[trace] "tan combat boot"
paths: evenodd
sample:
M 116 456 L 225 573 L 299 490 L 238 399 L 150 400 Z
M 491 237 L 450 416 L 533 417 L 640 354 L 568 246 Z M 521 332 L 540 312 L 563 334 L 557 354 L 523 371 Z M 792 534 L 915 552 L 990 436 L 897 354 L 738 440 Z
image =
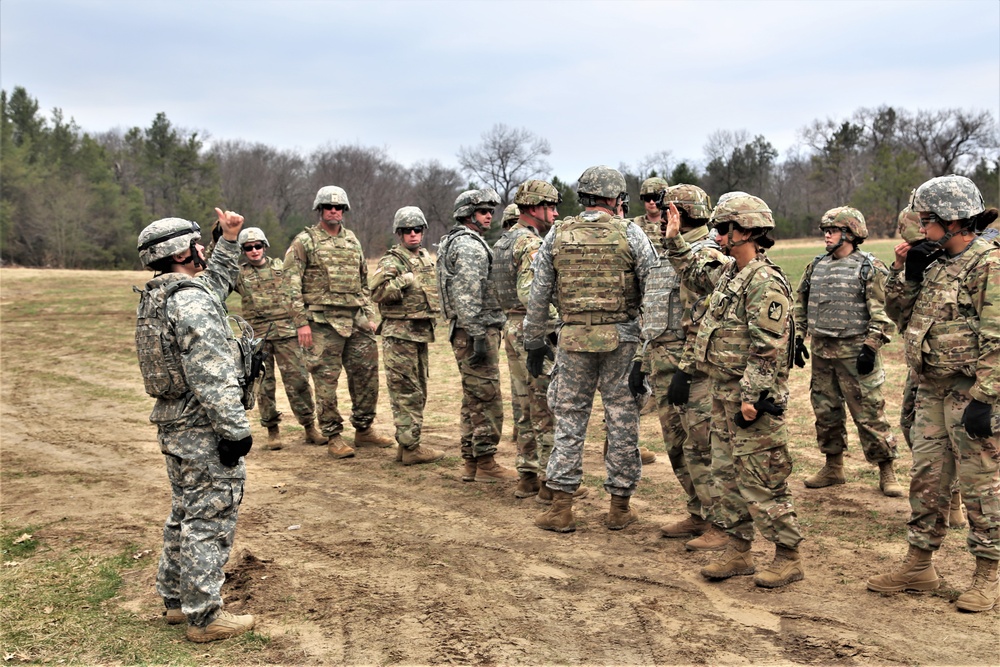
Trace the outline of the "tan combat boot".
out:
M 946 517 L 947 521 L 947 527 L 956 528 L 965 528 L 967 525 L 967 520 L 963 503 L 962 502 L 960 491 L 954 491 L 951 496 L 950 506 Z
M 700 572 L 703 576 L 709 579 L 724 579 L 734 576 L 750 575 L 755 573 L 755 566 L 751 550 L 751 542 L 741 538 L 731 536 L 725 551 L 719 559 L 702 568 Z
M 396 443 L 393 439 L 379 432 L 374 426 L 370 426 L 369 428 L 355 431 L 354 447 L 369 446 L 374 446 L 380 448 L 387 448 Z
M 167 608 L 165 612 L 165 622 L 169 625 L 177 625 L 186 622 L 186 617 L 181 608 Z
M 552 492 L 553 498 L 552 503 L 548 510 L 536 517 L 535 525 L 541 529 L 564 533 L 576 531 L 575 520 L 572 512 L 573 494 L 556 490 Z
M 546 486 L 546 478 L 543 476 L 539 476 L 539 489 L 538 494 L 535 498 L 535 501 L 544 505 L 550 505 L 553 498 L 553 490 Z M 589 488 L 581 485 L 577 489 L 572 495 L 574 500 L 578 500 L 589 496 Z
M 477 457 L 477 476 L 481 478 L 485 477 L 491 480 L 506 481 L 512 481 L 520 479 L 518 473 L 514 470 L 504 467 L 496 462 L 493 454 Z
M 213 621 L 204 627 L 189 625 L 186 632 L 186 638 L 192 642 L 203 643 L 230 638 L 254 629 L 255 620 L 252 615 L 235 615 L 220 609 Z
M 316 427 L 314 423 L 310 423 L 304 426 L 306 441 L 311 444 L 318 445 L 323 445 L 328 442 L 328 438 L 321 433 Z
M 419 445 L 411 450 L 403 449 L 401 453 L 401 460 L 404 466 L 419 464 L 429 463 L 437 461 L 444 457 L 444 452 L 436 449 Z
M 540 487 L 538 476 L 536 473 L 526 472 L 520 474 L 520 478 L 517 486 L 514 492 L 515 497 L 520 498 L 526 498 L 535 496 L 539 493 Z
M 328 452 L 330 456 L 339 459 L 354 457 L 355 455 L 355 450 L 351 447 L 347 445 L 340 434 L 337 434 L 329 438 L 328 443 Z
M 279 450 L 283 448 L 278 425 L 268 426 L 268 435 L 267 442 L 265 446 L 265 450 Z
M 1000 576 L 998 576 L 998 561 L 976 556 L 976 568 L 973 579 L 972 587 L 958 598 L 956 606 L 959 610 L 971 612 L 989 611 L 996 606 L 1000 597 Z
M 685 543 L 685 549 L 691 551 L 721 551 L 725 549 L 729 542 L 729 535 L 725 532 L 713 524 L 707 531 L 700 536 Z
M 651 450 L 645 447 L 639 447 L 641 462 L 644 465 L 648 465 L 654 463 L 657 459 L 656 454 Z
M 901 497 L 905 494 L 902 487 L 897 481 L 893 466 L 893 460 L 883 461 L 878 463 L 880 476 L 879 486 L 883 494 L 888 497 Z
M 804 480 L 804 485 L 809 488 L 821 488 L 838 484 L 845 484 L 846 480 L 843 468 L 843 454 L 826 455 L 826 464 L 814 475 Z
M 922 591 L 928 591 L 937 589 L 941 581 L 932 562 L 933 552 L 910 545 L 907 559 L 900 571 L 874 576 L 868 579 L 867 584 L 868 590 L 884 593 L 900 592 L 905 590 Z
M 477 460 L 474 458 L 467 458 L 463 460 L 463 466 L 462 481 L 467 482 L 475 482 L 477 471 Z
M 781 587 L 804 578 L 804 571 L 798 550 L 780 545 L 776 546 L 774 559 L 768 567 L 754 577 L 754 582 L 758 587 L 773 588 Z
M 660 530 L 661 537 L 668 538 L 690 538 L 699 536 L 706 532 L 711 526 L 710 522 L 696 515 L 691 514 L 686 519 L 662 526 Z
M 634 508 L 630 508 L 630 497 L 626 496 L 612 495 L 611 498 L 607 524 L 608 530 L 620 530 L 637 521 L 638 519 L 638 513 Z
M 400 462 L 401 463 L 403 459 L 403 453 L 404 447 L 401 445 L 397 445 L 396 457 L 395 458 L 396 462 Z

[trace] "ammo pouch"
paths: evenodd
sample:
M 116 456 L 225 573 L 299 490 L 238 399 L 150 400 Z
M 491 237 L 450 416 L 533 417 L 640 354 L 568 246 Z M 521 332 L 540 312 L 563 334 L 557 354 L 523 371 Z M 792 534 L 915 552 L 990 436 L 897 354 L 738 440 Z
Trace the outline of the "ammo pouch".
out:
M 246 410 L 251 410 L 255 406 L 257 389 L 267 373 L 264 364 L 265 354 L 264 345 L 267 337 L 255 337 L 252 327 L 241 317 L 230 315 L 229 319 L 235 324 L 239 334 L 234 340 L 236 348 L 236 362 L 240 387 L 242 391 L 241 398 L 241 403 Z

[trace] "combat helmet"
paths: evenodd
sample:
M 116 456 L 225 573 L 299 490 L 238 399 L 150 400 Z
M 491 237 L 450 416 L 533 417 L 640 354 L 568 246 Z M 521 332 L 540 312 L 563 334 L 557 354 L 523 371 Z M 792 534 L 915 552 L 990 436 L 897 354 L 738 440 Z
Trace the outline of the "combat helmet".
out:
M 629 198 L 625 179 L 620 172 L 610 167 L 601 165 L 587 168 L 578 180 L 577 191 L 580 203 L 586 206 L 596 206 L 596 198 L 604 198 L 616 201 L 620 196 L 625 214 L 627 211 Z
M 823 215 L 819 224 L 820 230 L 835 228 L 852 236 L 848 240 L 854 241 L 856 245 L 868 237 L 868 231 L 863 214 L 858 210 L 852 207 L 843 206 L 831 209 Z
M 511 226 L 516 222 L 517 222 L 520 216 L 520 211 L 518 205 L 514 203 L 507 205 L 503 211 L 501 223 L 504 228 Z
M 773 229 L 775 225 L 771 210 L 761 198 L 740 192 L 723 195 L 713 211 L 710 220 L 711 227 L 718 227 L 727 223 L 734 223 L 745 230 L 766 230 Z
M 520 206 L 531 206 L 547 204 L 558 204 L 562 201 L 561 196 L 557 188 L 545 181 L 536 179 L 530 179 L 520 184 L 515 194 L 514 203 Z
M 345 211 L 350 211 L 350 204 L 345 190 L 337 186 L 323 186 L 317 193 L 313 205 L 313 210 L 318 210 L 320 206 L 325 204 L 336 205 L 341 205 L 345 207 Z
M 141 263 L 147 268 L 159 260 L 181 252 L 191 247 L 202 238 L 199 224 L 180 218 L 172 217 L 158 220 L 145 227 L 139 235 L 137 245 Z
M 487 187 L 482 189 L 464 191 L 455 200 L 453 216 L 455 220 L 460 220 L 471 217 L 476 210 L 485 209 L 494 209 L 500 204 L 500 197 L 492 187 Z
M 238 237 L 238 243 L 241 247 L 245 244 L 251 242 L 259 242 L 263 243 L 265 247 L 269 248 L 269 243 L 264 232 L 260 228 L 254 227 L 249 227 L 242 230 Z
M 931 179 L 918 187 L 911 196 L 910 209 L 917 213 L 932 213 L 945 222 L 970 219 L 986 210 L 981 192 L 968 177 L 952 174 Z
M 656 195 L 668 189 L 669 185 L 667 181 L 660 177 L 651 177 L 643 181 L 640 187 L 640 197 L 647 195 Z
M 425 216 L 420 208 L 415 206 L 404 206 L 396 211 L 393 221 L 393 232 L 397 232 L 402 229 L 411 229 L 419 227 L 427 227 L 427 222 Z
M 919 214 L 916 213 L 908 206 L 900 211 L 897 221 L 897 231 L 900 237 L 908 243 L 913 244 L 924 239 L 924 235 L 920 230 L 922 225 L 920 221 Z
M 668 187 L 658 205 L 661 209 L 666 210 L 671 202 L 681 209 L 685 210 L 689 218 L 696 220 L 706 220 L 711 217 L 712 207 L 710 198 L 706 192 L 698 186 L 687 184 L 680 184 Z

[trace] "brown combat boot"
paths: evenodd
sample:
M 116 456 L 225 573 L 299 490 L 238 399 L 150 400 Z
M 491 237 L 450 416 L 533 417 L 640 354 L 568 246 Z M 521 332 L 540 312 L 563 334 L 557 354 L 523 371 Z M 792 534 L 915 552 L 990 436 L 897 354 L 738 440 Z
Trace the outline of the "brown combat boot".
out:
M 905 494 L 902 487 L 897 481 L 893 466 L 893 460 L 883 461 L 878 463 L 880 476 L 879 486 L 883 494 L 888 497 L 901 497 Z
M 535 525 L 541 529 L 564 533 L 576 531 L 575 520 L 572 512 L 573 494 L 557 490 L 552 492 L 553 498 L 550 508 L 535 518 Z
M 976 612 L 989 611 L 996 606 L 1000 597 L 1000 575 L 998 575 L 998 561 L 976 556 L 976 568 L 973 579 L 972 587 L 961 595 L 956 602 L 957 609 L 969 612 Z
M 660 530 L 661 537 L 668 538 L 691 538 L 701 535 L 711 528 L 711 523 L 697 515 L 692 514 L 683 520 L 662 526 Z
M 396 457 L 395 458 L 396 462 L 400 462 L 401 463 L 403 459 L 403 453 L 404 447 L 401 445 L 397 445 Z
M 526 498 L 535 496 L 539 493 L 540 487 L 538 476 L 536 473 L 526 472 L 520 474 L 520 478 L 517 486 L 514 492 L 515 497 L 520 498 Z
M 868 590 L 883 593 L 893 593 L 907 590 L 920 591 L 928 591 L 937 589 L 940 585 L 940 579 L 932 562 L 933 552 L 910 545 L 907 559 L 900 571 L 874 576 L 868 579 L 867 584 Z
M 401 463 L 405 466 L 435 462 L 443 458 L 445 454 L 444 452 L 436 449 L 419 445 L 412 450 L 402 449 L 401 454 Z
M 534 501 L 544 505 L 550 505 L 553 499 L 553 490 L 546 486 L 546 478 L 543 476 L 539 476 L 539 491 Z M 574 500 L 578 500 L 589 496 L 589 488 L 581 485 L 577 489 L 572 495 Z
M 630 508 L 630 496 L 611 495 L 611 500 L 607 523 L 608 530 L 620 530 L 637 521 L 638 519 L 638 513 L 634 508 Z
M 329 438 L 328 443 L 328 452 L 330 456 L 339 459 L 354 457 L 355 455 L 355 450 L 351 447 L 347 445 L 340 434 L 337 434 Z
M 387 448 L 396 443 L 393 439 L 379 432 L 374 426 L 370 426 L 369 428 L 355 431 L 354 447 L 369 446 L 374 446 L 380 448 Z
M 960 491 L 954 491 L 951 496 L 950 506 L 946 518 L 947 522 L 946 527 L 957 528 L 964 528 L 968 525 L 964 507 L 962 500 Z
M 476 459 L 477 463 L 477 474 L 481 479 L 484 477 L 492 481 L 496 480 L 501 481 L 512 481 L 520 479 L 517 471 L 504 467 L 495 461 L 494 454 L 481 456 Z
M 768 567 L 754 577 L 754 582 L 758 587 L 773 588 L 781 587 L 804 578 L 804 571 L 798 550 L 780 545 L 776 546 L 774 559 Z
M 814 475 L 804 480 L 804 485 L 809 488 L 822 488 L 833 485 L 840 484 L 845 484 L 846 480 L 843 467 L 843 454 L 826 455 L 826 464 Z
M 656 454 L 648 448 L 644 447 L 639 447 L 641 462 L 644 465 L 648 465 L 654 463 L 657 459 Z
M 167 608 L 165 612 L 165 622 L 169 625 L 177 625 L 186 622 L 186 617 L 182 610 L 178 607 L 173 608 Z
M 685 543 L 685 549 L 691 551 L 721 551 L 725 549 L 729 542 L 729 535 L 725 532 L 713 524 L 707 531 L 700 536 Z
M 703 576 L 709 579 L 724 579 L 735 576 L 751 575 L 755 573 L 755 566 L 751 550 L 751 542 L 741 538 L 731 536 L 725 551 L 719 559 L 702 568 L 700 572 Z
M 475 482 L 477 471 L 477 460 L 474 458 L 467 458 L 463 460 L 463 466 L 462 481 L 467 482 Z
M 321 433 L 316 427 L 314 423 L 310 423 L 304 426 L 306 441 L 311 444 L 318 445 L 323 445 L 328 442 L 328 438 Z
M 192 642 L 203 643 L 230 638 L 254 629 L 255 620 L 252 615 L 235 615 L 220 609 L 213 621 L 204 627 L 189 625 L 186 632 L 186 638 Z
M 268 433 L 267 442 L 265 446 L 265 450 L 279 450 L 283 448 L 278 425 L 268 427 Z

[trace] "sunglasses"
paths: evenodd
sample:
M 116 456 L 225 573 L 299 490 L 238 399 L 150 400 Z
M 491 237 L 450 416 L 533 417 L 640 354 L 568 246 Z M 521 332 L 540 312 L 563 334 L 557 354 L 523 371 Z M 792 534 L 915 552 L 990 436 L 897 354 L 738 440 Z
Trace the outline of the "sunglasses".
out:
M 255 243 L 253 244 L 249 244 L 242 246 L 242 251 L 247 252 L 264 249 L 266 246 L 261 243 Z
M 343 211 L 346 209 L 346 205 L 334 204 L 321 204 L 320 207 L 323 211 L 331 211 L 329 210 Z
M 407 228 L 401 228 L 397 231 L 403 235 L 410 234 L 422 234 L 426 228 L 422 226 Z
M 640 195 L 640 199 L 644 202 L 654 202 L 658 200 L 660 196 L 659 194 L 643 194 L 645 195 Z

